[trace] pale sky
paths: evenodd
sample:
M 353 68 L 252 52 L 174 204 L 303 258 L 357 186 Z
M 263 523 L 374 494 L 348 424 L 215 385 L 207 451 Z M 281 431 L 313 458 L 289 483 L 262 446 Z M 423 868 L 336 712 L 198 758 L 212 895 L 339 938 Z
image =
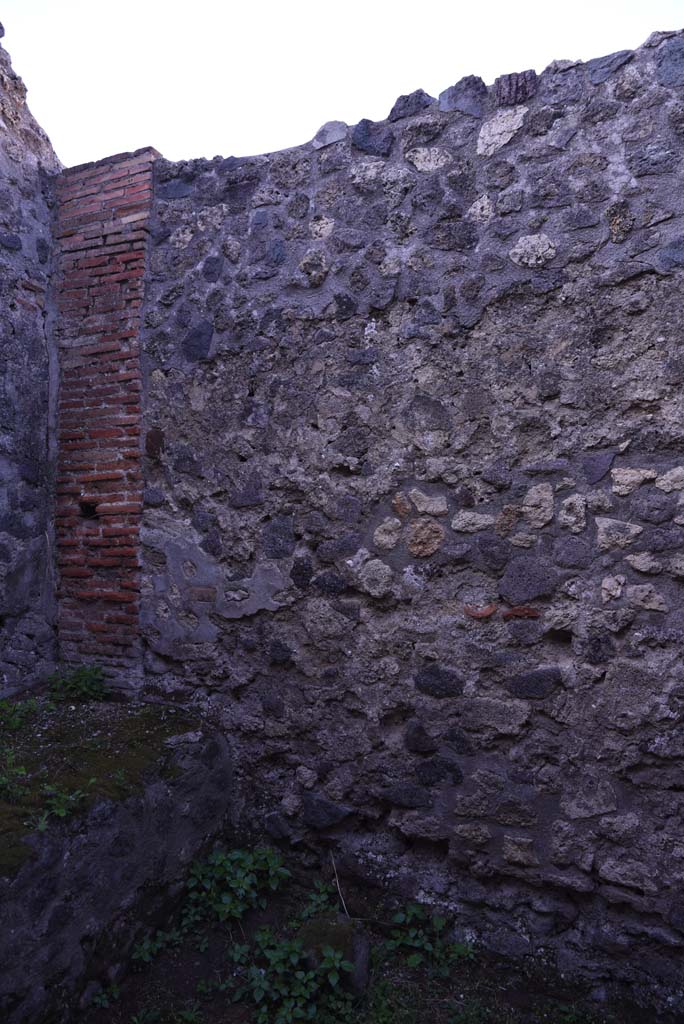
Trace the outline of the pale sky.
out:
M 540 71 L 555 58 L 589 59 L 642 44 L 652 31 L 684 27 L 684 0 L 484 0 L 464 3 L 454 0 L 294 0 L 144 0 L 3 0 L 0 13 L 6 32 L 3 42 L 27 85 L 29 105 L 67 166 L 150 145 L 170 159 L 254 154 L 286 148 L 308 141 L 324 121 L 336 119 L 352 124 L 363 118 L 384 119 L 397 96 L 421 87 L 434 96 L 467 74 L 478 74 L 489 84 L 499 75 L 532 67 Z

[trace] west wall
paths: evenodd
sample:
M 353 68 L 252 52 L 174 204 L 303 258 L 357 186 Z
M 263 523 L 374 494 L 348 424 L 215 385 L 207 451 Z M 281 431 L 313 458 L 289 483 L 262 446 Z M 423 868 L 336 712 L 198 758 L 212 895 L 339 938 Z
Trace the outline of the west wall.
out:
M 384 123 L 328 124 L 309 145 L 256 158 L 156 163 L 142 340 L 145 477 L 141 619 L 147 686 L 208 705 L 220 713 L 239 750 L 246 820 L 265 820 L 274 836 L 297 843 L 324 836 L 345 869 L 455 908 L 465 931 L 513 954 L 550 952 L 564 969 L 679 985 L 675 954 L 684 943 L 682 756 L 684 517 L 682 298 L 683 239 L 684 35 L 659 34 L 638 51 L 501 78 L 493 87 L 468 77 L 434 100 L 419 92 L 399 100 Z
M 0 695 L 42 678 L 54 663 L 55 574 L 52 535 L 52 497 L 54 481 L 55 438 L 51 426 L 55 406 L 57 362 L 50 338 L 48 292 L 51 268 L 53 195 L 51 179 L 61 168 L 49 141 L 26 107 L 25 87 L 12 68 L 8 54 L 0 46 L 0 305 L 2 312 L 0 319 Z

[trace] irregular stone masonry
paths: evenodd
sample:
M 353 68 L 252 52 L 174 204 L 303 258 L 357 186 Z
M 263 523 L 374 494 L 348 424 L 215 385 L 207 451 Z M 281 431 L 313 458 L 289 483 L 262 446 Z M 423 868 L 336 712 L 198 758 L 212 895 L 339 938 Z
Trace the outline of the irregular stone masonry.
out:
M 329 123 L 305 146 L 264 156 L 169 163 L 148 150 L 64 173 L 59 191 L 61 415 L 58 514 L 61 657 L 106 663 L 121 685 L 140 684 L 176 699 L 202 703 L 223 721 L 235 747 L 245 823 L 261 822 L 280 842 L 333 844 L 339 869 L 456 910 L 462 931 L 506 953 L 553 956 L 561 969 L 658 993 L 683 1010 L 679 962 L 684 945 L 683 740 L 684 422 L 681 295 L 684 264 L 684 33 L 655 33 L 640 50 L 500 77 L 492 88 L 470 75 L 433 99 L 421 91 L 399 98 L 385 122 Z
M 140 463 L 140 379 L 139 330 L 155 150 L 147 149 L 65 171 L 59 181 L 56 237 L 59 248 L 58 319 L 57 334 L 60 353 L 59 446 L 56 513 L 57 549 L 60 583 L 58 624 L 61 656 L 67 662 L 94 661 L 136 673 L 139 663 L 139 532 L 142 508 L 142 477 Z
M 142 339 L 146 449 L 141 616 L 146 676 L 163 692 L 192 695 L 219 711 L 240 750 L 246 818 L 266 820 L 274 835 L 298 843 L 325 835 L 343 869 L 454 908 L 464 932 L 510 954 L 553 954 L 562 969 L 678 990 L 684 937 L 681 767 L 684 621 L 684 434 L 682 330 L 684 87 L 684 34 L 654 36 L 642 50 L 500 78 L 494 88 L 468 77 L 434 100 L 420 92 L 399 99 L 386 122 L 324 126 L 310 145 L 262 157 L 155 164 L 154 209 Z
M 3 312 L 0 321 L 0 694 L 23 687 L 27 678 L 43 676 L 53 664 L 55 651 L 54 624 L 55 613 L 51 515 L 54 453 L 54 432 L 51 425 L 57 363 L 50 333 L 48 289 L 51 271 L 51 232 L 53 180 L 61 167 L 48 140 L 31 115 L 26 105 L 24 85 L 12 69 L 8 54 L 0 46 L 0 306 Z

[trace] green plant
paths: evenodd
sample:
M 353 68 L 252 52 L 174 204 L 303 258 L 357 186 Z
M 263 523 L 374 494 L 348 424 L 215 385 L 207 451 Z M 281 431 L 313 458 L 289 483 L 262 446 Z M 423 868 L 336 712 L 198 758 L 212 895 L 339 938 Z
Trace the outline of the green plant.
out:
M 221 921 L 234 920 L 239 921 L 249 909 L 258 906 L 265 907 L 266 903 L 263 893 L 267 891 L 276 891 L 290 874 L 282 865 L 282 859 L 276 851 L 266 847 L 258 847 L 253 850 L 234 850 L 227 852 L 221 849 L 215 849 L 206 861 L 193 865 L 187 885 L 188 895 L 183 914 L 183 926 L 187 928 L 208 917 L 213 917 Z
M 34 716 L 38 709 L 38 702 L 33 698 L 19 702 L 15 702 L 7 699 L 0 700 L 0 727 L 8 731 L 17 732 Z
M 147 937 L 133 947 L 132 954 L 132 960 L 142 963 L 149 964 L 157 955 L 161 950 L 171 947 L 178 947 L 182 941 L 182 933 L 176 929 L 166 932 L 159 930 L 152 936 Z
M 494 1017 L 484 1004 L 477 1000 L 472 1000 L 459 1007 L 454 1016 L 450 1017 L 448 1024 L 495 1024 L 499 1017 Z
M 82 790 L 67 791 L 50 784 L 44 784 L 41 790 L 46 806 L 44 813 L 62 819 L 75 812 L 86 797 L 86 792 Z M 91 778 L 90 785 L 96 780 Z
M 228 980 L 222 979 L 219 977 L 215 979 L 200 979 L 196 985 L 196 991 L 198 995 L 206 996 L 210 996 L 217 992 L 225 992 L 231 988 L 232 983 Z
M 106 700 L 110 695 L 110 691 L 104 681 L 104 672 L 100 666 L 82 666 L 72 670 L 63 670 L 52 675 L 49 679 L 51 693 L 56 699 L 63 700 L 88 701 L 99 701 Z
M 313 967 L 300 941 L 275 939 L 269 929 L 261 929 L 255 937 L 256 959 L 245 969 L 243 982 L 238 988 L 234 997 L 235 1001 L 248 999 L 256 1005 L 256 1024 L 291 1024 L 296 1021 L 313 1020 L 320 1022 L 340 1022 L 350 1018 L 351 997 L 340 989 L 342 973 L 352 970 L 352 965 L 345 961 L 341 952 L 328 946 L 323 948 L 321 962 Z
M 202 1017 L 198 1003 L 194 1003 L 182 1010 L 175 1011 L 173 1015 L 173 1020 L 179 1024 L 202 1024 Z
M 159 1024 L 161 1018 L 161 1014 L 159 1010 L 155 1008 L 145 1008 L 131 1018 L 130 1024 Z
M 338 903 L 338 898 L 337 891 L 333 885 L 319 880 L 315 884 L 315 891 L 308 896 L 301 911 L 298 916 L 300 920 L 307 920 L 313 917 L 316 917 L 336 907 Z
M 557 1007 L 556 1012 L 558 1016 L 555 1021 L 555 1024 L 594 1024 L 597 1020 L 595 1015 L 574 1005 L 562 1004 Z
M 117 1000 L 120 996 L 120 989 L 116 984 L 112 984 L 108 989 L 102 991 L 94 996 L 91 1002 L 93 1006 L 105 1009 L 109 1008 L 113 1002 Z
M 399 953 L 406 956 L 406 964 L 412 968 L 427 964 L 433 967 L 442 975 L 446 975 L 456 963 L 473 960 L 475 955 L 473 948 L 466 944 L 446 941 L 444 934 L 448 920 L 441 915 L 431 915 L 428 909 L 418 903 L 410 903 L 406 908 L 393 916 L 392 921 L 397 927 L 392 929 L 390 938 L 384 945 L 384 953 Z
M 363 1019 L 363 1024 L 416 1024 L 417 1020 L 415 1007 L 402 988 L 384 978 L 380 978 L 376 984 L 370 989 L 367 1011 Z
M 8 748 L 0 751 L 0 798 L 10 803 L 16 802 L 21 798 L 27 774 L 26 768 L 17 764 L 15 752 Z
M 46 831 L 49 823 L 49 811 L 44 811 L 39 814 L 30 818 L 27 822 L 28 825 L 37 831 L 42 833 Z

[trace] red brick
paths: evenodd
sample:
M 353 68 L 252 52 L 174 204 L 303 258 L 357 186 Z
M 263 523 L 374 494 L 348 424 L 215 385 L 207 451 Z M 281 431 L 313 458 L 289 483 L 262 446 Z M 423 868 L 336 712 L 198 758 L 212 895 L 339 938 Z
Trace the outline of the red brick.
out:
M 140 434 L 140 401 L 141 381 L 138 338 L 152 183 L 151 170 L 155 152 L 147 150 L 136 154 L 126 154 L 64 172 L 58 186 L 57 230 L 60 241 L 61 279 L 58 332 L 61 368 L 58 498 L 56 516 L 58 559 L 62 580 L 59 614 L 60 637 L 64 653 L 75 659 L 94 657 L 125 667 L 138 651 L 139 538 L 142 507 L 140 452 L 134 445 Z M 83 517 L 79 501 L 96 505 L 97 519 Z

